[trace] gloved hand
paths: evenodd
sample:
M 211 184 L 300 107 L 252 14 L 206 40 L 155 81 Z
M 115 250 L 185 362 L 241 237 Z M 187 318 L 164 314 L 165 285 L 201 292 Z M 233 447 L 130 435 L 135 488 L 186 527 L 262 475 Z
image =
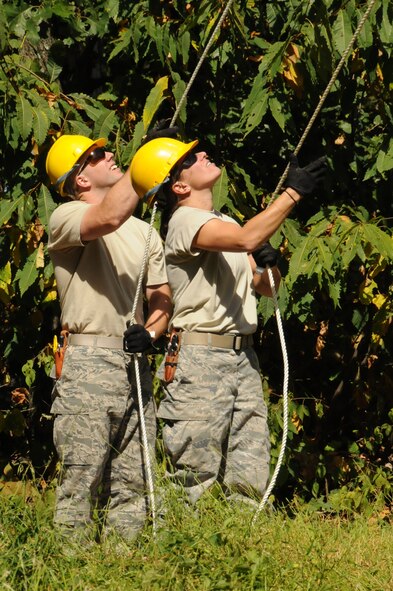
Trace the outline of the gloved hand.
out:
M 152 346 L 152 338 L 150 334 L 143 325 L 137 324 L 130 325 L 129 320 L 127 323 L 127 328 L 123 336 L 123 348 L 125 352 L 132 353 L 144 352 Z
M 313 193 L 318 184 L 322 181 L 326 174 L 327 170 L 327 161 L 325 156 L 313 161 L 303 168 L 299 168 L 297 156 L 295 154 L 291 154 L 290 159 L 290 164 L 285 182 L 284 183 L 287 188 L 291 187 L 303 196 L 307 196 Z
M 165 127 L 168 120 L 159 120 L 151 130 L 147 132 L 147 133 L 142 140 L 141 145 L 145 144 L 153 139 L 163 137 L 167 137 L 171 138 L 176 139 L 177 136 L 180 129 L 176 126 L 170 127 Z
M 271 268 L 277 264 L 278 259 L 280 255 L 280 251 L 275 249 L 268 243 L 266 243 L 256 250 L 251 253 L 258 268 L 264 268 L 268 266 Z

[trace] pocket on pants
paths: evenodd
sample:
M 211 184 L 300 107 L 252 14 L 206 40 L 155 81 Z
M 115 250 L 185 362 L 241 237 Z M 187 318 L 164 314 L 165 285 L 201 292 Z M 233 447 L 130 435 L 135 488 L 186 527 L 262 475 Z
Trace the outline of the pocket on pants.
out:
M 65 465 L 92 465 L 98 461 L 107 454 L 109 446 L 109 430 L 107 417 L 102 416 L 98 421 L 96 417 L 94 420 L 87 414 L 60 414 L 55 417 L 53 438 L 56 449 L 60 459 Z

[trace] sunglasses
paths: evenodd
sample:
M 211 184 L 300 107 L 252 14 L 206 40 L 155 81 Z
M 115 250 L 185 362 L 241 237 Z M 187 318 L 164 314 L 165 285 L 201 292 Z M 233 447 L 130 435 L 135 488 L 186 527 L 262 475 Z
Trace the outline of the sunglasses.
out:
M 195 164 L 197 160 L 197 156 L 194 152 L 190 152 L 182 162 L 180 163 L 179 168 L 180 171 L 189 168 Z
M 187 156 L 174 167 L 172 171 L 171 176 L 172 181 L 178 180 L 179 177 L 182 171 L 183 170 L 187 169 L 194 165 L 197 161 L 197 157 L 195 152 L 190 152 Z
M 100 147 L 96 147 L 92 152 L 88 154 L 88 155 L 82 164 L 79 170 L 79 174 L 83 171 L 85 167 L 91 164 L 94 165 L 98 162 L 103 159 L 105 159 L 105 152 L 104 148 Z

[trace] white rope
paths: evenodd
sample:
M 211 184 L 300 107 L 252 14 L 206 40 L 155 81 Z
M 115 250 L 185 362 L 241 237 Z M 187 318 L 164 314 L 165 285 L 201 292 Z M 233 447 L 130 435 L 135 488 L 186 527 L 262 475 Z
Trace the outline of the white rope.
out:
M 281 447 L 276 466 L 269 485 L 260 503 L 252 521 L 252 525 L 254 525 L 259 514 L 265 505 L 275 485 L 283 460 L 286 446 L 288 430 L 288 384 L 289 366 L 288 357 L 280 312 L 278 306 L 273 274 L 270 268 L 268 268 L 269 280 L 274 302 L 275 311 L 281 344 L 284 364 L 283 405 L 283 433 Z M 294 152 L 297 156 L 301 148 L 335 81 L 359 33 L 370 13 L 376 0 L 370 0 L 367 10 L 360 21 L 331 78 L 316 108 L 297 145 Z M 285 180 L 289 167 L 288 163 L 276 187 L 269 205 L 273 202 L 274 196 L 277 195 Z
M 194 71 L 186 88 L 180 100 L 174 115 L 170 123 L 171 128 L 173 126 L 177 118 L 184 101 L 191 87 L 202 64 L 210 48 L 214 41 L 215 36 L 227 14 L 234 0 L 228 0 L 227 4 L 216 26 L 213 31 L 209 40 Z
M 284 369 L 283 388 L 283 433 L 281 447 L 275 470 L 268 486 L 254 516 L 253 517 L 252 524 L 253 526 L 260 512 L 266 503 L 275 485 L 285 452 L 288 430 L 288 394 L 289 372 L 289 364 L 285 338 L 280 311 L 279 310 L 276 289 L 272 270 L 268 267 L 267 269 L 271 288 L 275 311 L 276 320 L 279 334 L 282 352 Z
M 142 441 L 142 445 L 146 468 L 146 472 L 149 495 L 149 503 L 152 521 L 153 531 L 153 535 L 155 538 L 157 529 L 156 520 L 156 508 L 154 487 L 154 483 L 151 465 L 150 449 L 147 437 L 144 413 L 142 392 L 139 365 L 139 354 L 132 354 L 134 362 L 135 378 L 136 378 L 139 413 Z M 140 295 L 142 290 L 142 284 L 147 264 L 153 225 L 157 207 L 155 202 L 152 209 L 152 215 L 149 227 L 137 285 L 131 315 L 130 324 L 134 324 L 135 317 Z

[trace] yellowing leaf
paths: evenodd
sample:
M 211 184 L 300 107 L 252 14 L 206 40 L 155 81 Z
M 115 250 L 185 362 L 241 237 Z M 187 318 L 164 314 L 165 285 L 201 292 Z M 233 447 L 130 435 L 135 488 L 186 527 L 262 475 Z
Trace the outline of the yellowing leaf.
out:
M 44 246 L 42 242 L 38 245 L 36 263 L 36 268 L 42 268 L 45 266 L 44 257 Z
M 52 290 L 48 291 L 44 299 L 43 298 L 43 302 L 48 303 L 46 302 L 55 301 L 57 298 L 57 293 L 56 289 L 50 289 Z
M 374 293 L 373 293 L 377 286 L 376 282 L 370 279 L 371 278 L 366 278 L 361 284 L 359 290 L 359 300 L 365 304 L 369 304 L 373 301 Z
M 379 309 L 385 304 L 388 298 L 382 294 L 380 293 L 379 293 L 372 299 L 372 303 Z
M 143 112 L 143 122 L 145 130 L 147 130 L 154 116 L 164 99 L 164 94 L 168 87 L 168 75 L 160 78 L 157 82 L 155 86 L 150 92 L 145 105 Z

